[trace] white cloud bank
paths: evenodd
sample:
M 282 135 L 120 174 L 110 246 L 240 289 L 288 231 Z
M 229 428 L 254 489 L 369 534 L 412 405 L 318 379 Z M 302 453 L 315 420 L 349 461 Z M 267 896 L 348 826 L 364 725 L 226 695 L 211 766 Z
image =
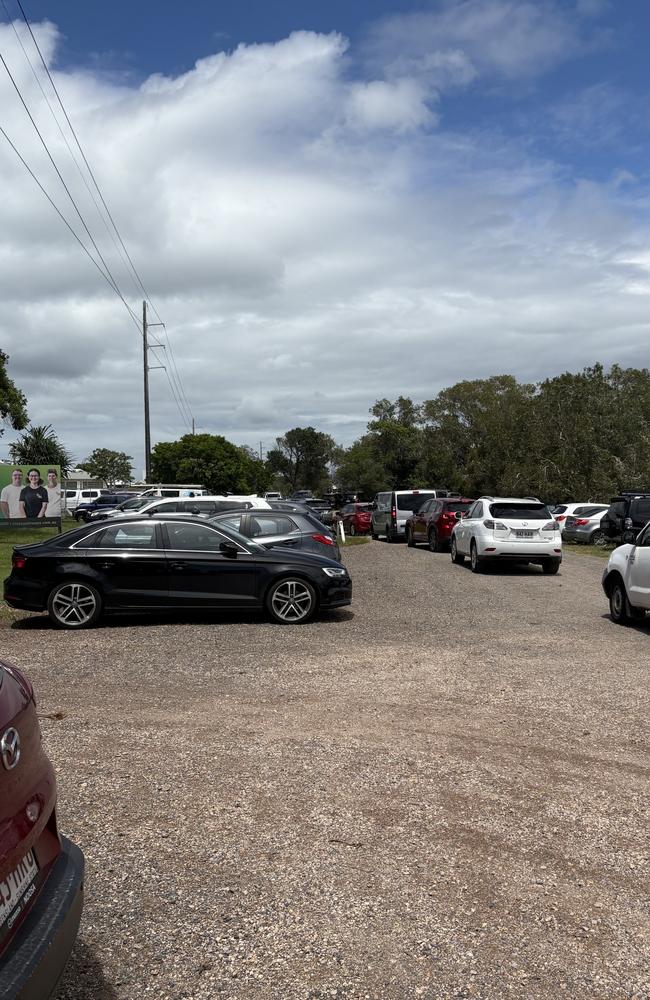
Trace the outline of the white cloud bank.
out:
M 58 72 L 55 78 L 127 246 L 167 327 L 198 428 L 256 447 L 295 425 L 313 424 L 346 444 L 365 429 L 368 408 L 379 396 L 427 398 L 452 381 L 508 371 L 529 379 L 600 360 L 642 364 L 646 359 L 648 229 L 636 212 L 634 179 L 599 186 L 575 180 L 500 135 L 445 130 L 444 103 L 447 92 L 540 74 L 581 49 L 580 25 L 561 4 L 469 1 L 444 5 L 436 17 L 393 19 L 378 26 L 367 43 L 364 77 L 352 76 L 353 57 L 344 38 L 299 32 L 276 44 L 245 46 L 204 59 L 179 79 L 157 75 L 136 88 L 113 84 L 84 71 Z M 0 344 L 11 356 L 10 373 L 27 394 L 33 423 L 51 423 L 78 460 L 100 445 L 128 451 L 142 470 L 141 344 L 137 329 L 4 143 L 0 154 Z M 141 302 L 91 204 L 8 25 L 0 25 L 0 45 L 128 301 L 139 314 Z M 0 78 L 3 125 L 79 233 L 83 234 L 7 78 Z M 151 372 L 153 441 L 176 438 L 185 431 L 162 371 Z M 56 65 L 56 28 L 42 24 L 38 33 L 51 64 Z

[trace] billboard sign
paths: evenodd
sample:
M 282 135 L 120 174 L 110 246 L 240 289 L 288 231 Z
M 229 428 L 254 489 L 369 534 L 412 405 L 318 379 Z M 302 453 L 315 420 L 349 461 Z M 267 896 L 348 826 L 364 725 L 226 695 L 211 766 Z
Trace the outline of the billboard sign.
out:
M 62 501 L 60 466 L 52 465 L 16 465 L 2 464 L 0 468 L 0 527 L 61 527 Z

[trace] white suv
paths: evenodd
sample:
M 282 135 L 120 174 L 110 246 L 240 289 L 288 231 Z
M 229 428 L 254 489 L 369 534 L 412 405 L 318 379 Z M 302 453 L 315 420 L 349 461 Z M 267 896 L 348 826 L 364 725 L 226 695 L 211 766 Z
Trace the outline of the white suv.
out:
M 454 527 L 451 540 L 451 556 L 453 563 L 462 564 L 466 555 L 470 557 L 472 572 L 481 572 L 488 560 L 502 561 L 506 560 L 541 564 L 545 574 L 557 574 L 562 558 L 562 544 L 560 526 L 552 516 L 548 507 L 537 499 L 483 496 L 473 503 L 467 513 Z

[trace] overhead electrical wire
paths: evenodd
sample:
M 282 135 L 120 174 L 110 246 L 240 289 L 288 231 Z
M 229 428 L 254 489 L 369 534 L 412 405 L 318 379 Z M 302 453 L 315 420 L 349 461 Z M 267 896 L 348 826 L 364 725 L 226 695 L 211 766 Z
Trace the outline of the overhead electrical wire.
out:
M 85 154 L 39 46 L 20 0 L 16 1 L 62 112 L 118 241 L 118 246 L 65 135 L 12 21 L 5 0 L 1 1 L 27 61 L 64 141 L 100 217 L 126 267 L 125 257 L 128 262 L 132 276 L 160 322 L 167 338 L 172 373 L 163 365 L 173 397 L 182 419 L 192 428 L 194 421 L 191 408 L 182 383 L 166 327 L 150 297 L 127 249 Z M 141 329 L 139 319 L 122 294 L 115 278 L 99 248 L 34 119 L 4 58 L 0 52 L 0 59 L 57 175 L 77 214 L 104 269 L 98 263 L 38 179 L 5 131 L 0 126 L 0 131 L 64 223 L 107 282 L 124 304 L 139 333 Z
M 33 43 L 52 88 L 90 177 L 130 266 L 134 277 L 145 298 L 151 306 L 152 310 L 163 327 L 167 338 L 172 366 L 172 375 L 176 380 L 179 394 L 190 416 L 190 421 L 193 421 L 193 416 L 175 360 L 168 331 L 139 274 L 128 251 L 113 217 L 107 204 L 66 109 L 30 24 L 22 4 L 21 0 L 16 0 L 25 24 L 31 36 Z

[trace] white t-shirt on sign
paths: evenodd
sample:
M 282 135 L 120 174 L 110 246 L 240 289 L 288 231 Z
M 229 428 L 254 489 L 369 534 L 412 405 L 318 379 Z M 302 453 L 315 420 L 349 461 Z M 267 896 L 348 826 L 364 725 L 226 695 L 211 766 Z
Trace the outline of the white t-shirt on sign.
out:
M 9 517 L 12 518 L 22 517 L 19 504 L 20 496 L 23 487 L 10 484 L 3 488 L 0 494 L 0 501 L 8 503 L 9 511 Z
M 61 505 L 61 489 L 60 485 L 53 487 L 46 487 L 48 496 L 48 504 L 45 513 L 45 517 L 61 517 L 62 512 Z

